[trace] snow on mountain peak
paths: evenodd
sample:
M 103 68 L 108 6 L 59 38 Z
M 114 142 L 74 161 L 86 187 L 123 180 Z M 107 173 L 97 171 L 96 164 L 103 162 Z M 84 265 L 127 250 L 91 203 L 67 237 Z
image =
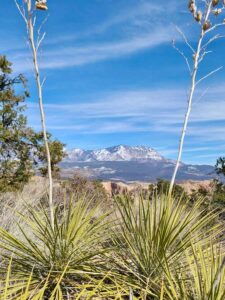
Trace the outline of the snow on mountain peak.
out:
M 131 146 L 120 145 L 112 147 L 96 150 L 84 150 L 75 148 L 67 152 L 68 156 L 66 157 L 64 161 L 71 162 L 76 162 L 105 161 L 136 161 L 155 160 L 159 161 L 164 159 L 158 152 L 153 149 L 149 147 L 143 146 Z

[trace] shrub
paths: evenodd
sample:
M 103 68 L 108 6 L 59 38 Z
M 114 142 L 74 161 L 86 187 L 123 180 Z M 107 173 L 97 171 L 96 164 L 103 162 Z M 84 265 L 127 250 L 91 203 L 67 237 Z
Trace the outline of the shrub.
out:
M 96 218 L 96 214 L 99 206 L 91 207 L 89 202 L 81 200 L 74 205 L 70 202 L 67 211 L 59 207 L 55 208 L 54 219 L 55 225 L 53 230 L 48 214 L 42 207 L 39 211 L 33 208 L 29 208 L 29 216 L 22 216 L 25 224 L 24 228 L 18 225 L 22 234 L 23 239 L 19 239 L 14 236 L 3 229 L 0 229 L 1 240 L 0 245 L 5 262 L 9 261 L 13 254 L 13 260 L 11 268 L 11 273 L 13 281 L 25 278 L 32 274 L 29 286 L 29 293 L 33 294 L 45 289 L 44 295 L 44 299 L 49 299 L 49 295 L 56 289 L 63 295 L 69 295 L 72 297 L 80 292 L 82 288 L 82 284 L 88 284 L 91 278 L 101 279 L 105 276 L 106 266 L 103 262 L 102 256 L 107 249 L 103 245 L 107 240 L 109 236 L 108 231 L 108 225 L 105 219 L 105 214 Z M 8 266 L 4 264 L 0 271 L 2 278 L 7 271 Z M 24 279 L 24 285 L 21 283 L 20 291 L 25 289 L 26 281 Z
M 149 187 L 150 194 L 153 195 L 156 190 L 158 195 L 163 194 L 167 195 L 169 191 L 170 186 L 170 182 L 166 180 L 162 179 L 158 178 L 160 179 L 157 179 L 157 183 L 154 185 L 155 184 L 150 184 Z M 172 196 L 174 196 L 172 197 L 180 200 L 181 196 L 184 201 L 188 201 L 189 199 L 189 198 L 183 187 L 177 184 L 174 184 Z
M 91 203 L 95 204 L 96 203 L 102 202 L 102 204 L 101 208 L 105 208 L 105 209 L 109 208 L 110 204 L 109 203 L 109 197 L 104 187 L 101 182 L 102 181 L 96 180 L 90 180 L 84 177 L 78 175 L 73 178 L 69 180 L 62 182 L 62 187 L 64 188 L 59 190 L 67 193 L 67 194 L 69 198 L 72 193 L 74 196 L 74 198 L 78 199 L 85 196 L 86 199 L 91 199 Z M 104 202 L 103 204 L 103 200 L 104 198 Z M 58 198 L 61 199 L 61 197 Z
M 199 243 L 207 246 L 209 239 L 214 239 L 221 229 L 220 225 L 214 223 L 212 227 L 207 226 L 217 218 L 217 214 L 213 212 L 206 213 L 201 210 L 202 201 L 197 201 L 191 209 L 182 199 L 176 201 L 165 195 L 154 196 L 151 201 L 140 199 L 137 208 L 127 197 L 117 198 L 121 221 L 115 233 L 114 242 L 117 247 L 117 251 L 115 255 L 115 268 L 120 274 L 124 274 L 127 284 L 133 288 L 136 296 L 138 296 L 142 299 L 150 299 L 160 294 L 161 284 L 165 275 L 165 269 L 176 269 L 177 265 L 182 264 L 185 253 L 192 248 L 192 244 Z

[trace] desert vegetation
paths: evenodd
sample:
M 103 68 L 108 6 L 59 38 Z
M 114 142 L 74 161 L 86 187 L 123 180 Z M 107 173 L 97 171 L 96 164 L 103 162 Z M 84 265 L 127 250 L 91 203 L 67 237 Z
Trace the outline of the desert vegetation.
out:
M 57 196 L 57 190 L 53 193 L 58 200 L 54 210 L 54 231 L 51 225 L 48 206 L 45 201 L 46 195 L 31 191 L 30 200 L 26 203 L 21 199 L 17 198 L 16 209 L 17 214 L 10 217 L 14 220 L 11 224 L 2 215 L 1 234 L 1 292 L 5 299 L 46 299 L 125 299 L 131 297 L 135 299 L 203 299 L 208 295 L 212 299 L 223 299 L 224 295 L 223 237 L 224 223 L 222 216 L 223 208 L 219 209 L 206 203 L 205 197 L 199 196 L 187 198 L 186 194 L 180 194 L 181 189 L 177 189 L 173 196 L 168 196 L 169 183 L 159 182 L 157 192 L 151 185 L 149 192 L 141 193 L 135 197 L 128 194 L 111 198 L 99 191 L 95 196 L 94 183 L 91 190 L 91 182 L 84 190 L 84 183 L 79 177 L 70 182 L 66 183 L 68 192 Z M 83 192 L 77 196 L 68 190 L 70 184 L 76 187 L 75 192 L 83 187 Z M 11 201 L 8 205 L 12 211 L 15 204 Z M 2 211 L 4 215 L 7 211 L 3 204 Z M 62 190 L 62 185 L 54 188 Z M 34 201 L 35 194 L 39 197 Z
M 176 300 L 225 300 L 225 250 L 224 246 L 225 206 L 225 158 L 221 157 L 216 163 L 215 169 L 219 177 L 206 188 L 201 187 L 188 191 L 181 185 L 175 183 L 176 176 L 180 163 L 184 141 L 192 106 L 193 95 L 198 84 L 216 72 L 219 68 L 197 79 L 200 63 L 208 53 L 208 46 L 222 36 L 218 29 L 223 27 L 225 2 L 217 0 L 187 1 L 187 8 L 190 12 L 191 19 L 198 27 L 200 36 L 196 39 L 197 48 L 192 48 L 183 32 L 180 32 L 192 54 L 190 59 L 173 43 L 173 47 L 185 58 L 191 78 L 191 86 L 175 169 L 171 181 L 160 180 L 144 189 L 140 189 L 134 193 L 124 192 L 109 195 L 100 181 L 87 179 L 77 176 L 73 179 L 61 180 L 58 163 L 65 157 L 64 144 L 54 138 L 47 130 L 45 121 L 43 88 L 45 80 L 40 73 L 38 51 L 46 35 L 42 32 L 44 21 L 36 28 L 36 10 L 47 11 L 47 2 L 27 0 L 20 2 L 15 0 L 15 6 L 25 23 L 32 55 L 42 130 L 38 132 L 28 126 L 25 114 L 25 101 L 29 94 L 26 78 L 21 74 L 13 78 L 13 66 L 4 55 L 0 56 L 0 293 L 0 300 L 55 299 L 85 299 Z

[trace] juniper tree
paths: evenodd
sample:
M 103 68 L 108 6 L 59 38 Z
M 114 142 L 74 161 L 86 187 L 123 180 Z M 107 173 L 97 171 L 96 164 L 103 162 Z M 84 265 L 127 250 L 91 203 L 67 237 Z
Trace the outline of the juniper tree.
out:
M 217 160 L 216 164 L 215 169 L 218 175 L 219 175 L 223 174 L 221 175 L 225 176 L 225 157 L 221 157 L 218 159 Z
M 60 169 L 58 165 L 66 155 L 65 151 L 64 153 L 64 148 L 65 144 L 64 144 L 58 140 L 53 139 L 51 134 L 47 133 L 49 148 L 51 156 L 51 169 L 53 178 L 59 179 L 60 175 Z M 33 135 L 32 142 L 34 146 L 34 154 L 35 162 L 38 166 L 38 170 L 39 170 L 42 176 L 47 177 L 48 175 L 47 159 L 45 146 L 43 142 L 43 134 L 42 132 L 38 132 Z
M 34 175 L 38 168 L 45 177 L 47 174 L 47 162 L 43 136 L 43 132 L 36 132 L 31 128 L 27 126 L 27 119 L 24 114 L 26 108 L 25 101 L 29 94 L 27 88 L 25 77 L 21 74 L 15 77 L 12 77 L 12 64 L 7 60 L 5 56 L 0 56 L 0 192 L 12 191 L 20 189 L 27 183 L 32 175 Z M 59 176 L 59 169 L 57 165 L 63 158 L 65 154 L 63 150 L 64 144 L 57 140 L 53 139 L 51 134 L 47 133 L 50 150 L 52 156 L 51 169 L 55 176 Z M 15 92 L 16 86 L 22 86 L 22 92 L 19 94 Z
M 29 179 L 33 173 L 32 168 L 31 152 L 32 148 L 29 140 L 32 134 L 32 130 L 27 125 L 27 120 L 23 113 L 25 107 L 24 102 L 28 94 L 26 87 L 26 79 L 21 74 L 13 78 L 11 74 L 12 72 L 11 63 L 6 58 L 5 56 L 0 56 L 0 192 L 17 189 L 23 186 Z M 23 91 L 19 94 L 15 92 L 15 86 L 23 86 Z

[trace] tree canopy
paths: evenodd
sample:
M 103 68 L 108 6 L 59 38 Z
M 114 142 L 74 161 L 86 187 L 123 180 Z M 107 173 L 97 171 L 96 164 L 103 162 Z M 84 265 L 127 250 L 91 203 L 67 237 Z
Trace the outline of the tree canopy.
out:
M 218 175 L 224 175 L 225 177 L 225 157 L 221 157 L 217 160 L 216 164 L 215 169 L 216 167 L 216 171 Z
M 46 158 L 45 151 L 43 144 L 43 137 L 42 133 L 37 133 L 27 125 L 27 119 L 24 113 L 25 108 L 26 110 L 25 101 L 29 94 L 27 88 L 27 82 L 24 76 L 20 74 L 20 75 L 13 77 L 12 72 L 12 65 L 5 56 L 0 56 L 0 192 L 3 192 L 15 190 L 22 188 L 29 180 L 34 173 L 35 169 L 39 168 L 44 176 L 46 174 L 45 169 Z M 52 164 L 52 168 L 55 173 L 59 173 L 59 169 L 55 166 L 60 162 L 64 155 L 63 149 L 64 145 L 58 141 L 50 140 L 51 149 L 53 157 Z M 48 134 L 49 140 L 51 135 Z

